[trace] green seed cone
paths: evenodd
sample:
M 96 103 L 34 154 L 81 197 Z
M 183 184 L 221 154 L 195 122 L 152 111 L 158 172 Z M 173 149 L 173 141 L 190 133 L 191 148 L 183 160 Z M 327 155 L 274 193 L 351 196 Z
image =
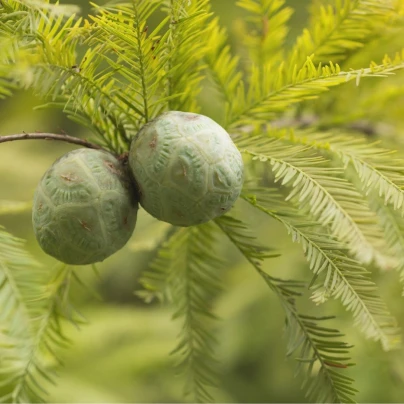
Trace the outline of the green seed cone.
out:
M 38 185 L 34 197 L 32 218 L 34 231 L 39 244 L 46 253 L 65 263 L 75 265 L 84 265 L 102 261 L 123 247 L 131 236 L 135 227 L 138 207 L 130 180 L 126 170 L 118 160 L 109 153 L 103 151 L 87 149 L 79 149 L 66 154 L 56 161 L 45 173 Z
M 211 119 L 200 114 L 172 111 L 163 114 L 144 126 L 132 142 L 129 155 L 129 165 L 138 186 L 140 202 L 146 211 L 156 218 L 177 226 L 190 226 L 206 222 L 229 211 L 240 194 L 243 182 L 243 161 L 240 153 L 225 130 Z

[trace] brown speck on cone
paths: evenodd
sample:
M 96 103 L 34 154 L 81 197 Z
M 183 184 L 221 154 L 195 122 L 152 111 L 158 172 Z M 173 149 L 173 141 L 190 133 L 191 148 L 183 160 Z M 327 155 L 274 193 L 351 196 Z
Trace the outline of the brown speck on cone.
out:
M 184 120 L 188 120 L 191 121 L 199 119 L 200 116 L 196 114 L 186 114 L 188 115 L 184 115 Z
M 126 152 L 122 153 L 122 154 L 118 156 L 118 160 L 124 165 L 127 165 L 129 156 L 129 153 L 127 152 Z
M 69 182 L 71 182 L 75 180 L 75 178 L 69 174 L 65 175 L 61 175 L 60 177 L 66 181 Z
M 80 220 L 80 222 L 79 220 L 80 224 L 85 230 L 90 231 L 91 231 L 91 229 L 88 224 L 84 221 Z
M 157 139 L 155 135 L 152 140 L 149 144 L 150 148 L 153 150 L 155 149 L 157 144 Z

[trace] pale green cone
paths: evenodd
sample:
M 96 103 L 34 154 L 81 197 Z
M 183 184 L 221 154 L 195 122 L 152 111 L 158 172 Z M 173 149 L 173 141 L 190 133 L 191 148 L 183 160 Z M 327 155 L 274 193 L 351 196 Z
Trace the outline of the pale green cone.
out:
M 161 115 L 143 127 L 132 142 L 129 155 L 129 164 L 139 189 L 140 203 L 148 213 L 160 220 L 179 226 L 190 226 L 206 222 L 229 211 L 240 194 L 243 182 L 243 161 L 240 153 L 226 131 L 210 118 L 199 114 L 171 111 Z
M 111 154 L 103 151 L 88 149 L 79 149 L 66 154 L 56 161 L 45 173 L 38 185 L 34 197 L 32 220 L 35 234 L 40 245 L 45 252 L 63 262 L 74 265 L 83 265 L 102 261 L 123 247 L 132 235 L 136 222 L 138 206 L 129 177 L 121 163 Z

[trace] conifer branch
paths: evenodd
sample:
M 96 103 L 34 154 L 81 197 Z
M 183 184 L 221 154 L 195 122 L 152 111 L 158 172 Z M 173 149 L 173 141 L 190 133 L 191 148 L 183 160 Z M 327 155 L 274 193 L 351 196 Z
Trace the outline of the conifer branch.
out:
M 334 158 L 340 159 L 344 166 L 346 175 L 355 186 L 362 191 L 369 201 L 371 209 L 376 213 L 384 232 L 386 245 L 384 255 L 378 257 L 377 264 L 384 269 L 390 269 L 396 267 L 402 274 L 402 250 L 404 246 L 400 232 L 404 231 L 404 227 L 400 226 L 399 212 L 403 205 L 404 194 L 403 187 L 404 166 L 402 160 L 394 157 L 395 151 L 381 148 L 378 142 L 369 143 L 366 139 L 357 136 L 353 137 L 331 133 L 301 133 L 297 131 L 290 135 L 290 141 L 310 146 Z M 353 168 L 354 173 L 350 172 Z
M 330 131 L 335 129 L 339 129 L 351 132 L 356 132 L 363 135 L 373 136 L 378 134 L 378 124 L 364 119 L 360 119 L 364 114 L 365 113 L 355 114 L 347 117 L 342 121 L 324 121 L 320 116 L 312 115 L 292 117 L 282 117 L 271 122 L 270 127 L 277 130 L 282 129 L 299 129 L 303 130 L 309 127 L 314 127 L 319 131 Z M 246 127 L 247 132 L 250 130 Z M 265 128 L 268 125 L 264 125 Z
M 149 110 L 147 89 L 147 85 L 145 77 L 145 57 L 142 46 L 142 41 L 141 37 L 148 34 L 147 33 L 146 27 L 141 27 L 140 20 L 136 3 L 133 3 L 134 13 L 137 22 L 136 27 L 138 50 L 139 73 L 142 86 L 143 112 L 144 110 L 144 123 L 147 123 L 149 120 Z
M 88 50 L 84 59 L 90 69 L 85 65 L 79 72 L 69 66 L 62 66 L 48 62 L 44 65 L 39 64 L 33 67 L 35 74 L 35 81 L 32 86 L 36 93 L 42 97 L 50 99 L 53 106 L 59 106 L 70 115 L 81 115 L 91 122 L 91 127 L 112 151 L 119 152 L 126 151 L 130 142 L 125 133 L 119 127 L 134 126 L 137 120 L 133 116 L 136 111 L 134 105 L 118 87 L 113 90 L 115 82 L 111 77 L 111 73 L 106 71 L 102 74 L 98 72 L 97 78 L 94 77 L 96 68 L 101 62 L 99 54 L 100 50 Z M 52 49 L 50 45 L 47 49 Z M 103 130 L 107 126 L 108 130 Z
M 8 349 L 8 354 L 1 358 L 0 365 L 0 372 L 2 376 L 1 385 L 9 387 L 14 385 L 19 373 L 21 360 L 25 357 L 25 350 L 34 335 L 34 329 L 32 321 L 40 307 L 39 302 L 43 295 L 41 286 L 44 279 L 38 263 L 23 249 L 23 241 L 14 237 L 8 233 L 0 225 L 0 305 L 2 309 L 0 313 L 1 328 L 7 331 L 6 336 L 11 340 Z M 11 396 L 0 397 L 0 402 L 10 401 Z
M 340 299 L 346 309 L 353 312 L 355 323 L 367 337 L 380 342 L 386 351 L 396 347 L 400 342 L 400 338 L 396 320 L 388 311 L 386 306 L 377 293 L 377 287 L 371 280 L 370 273 L 357 262 L 346 255 L 347 245 L 340 244 L 324 231 L 320 222 L 310 221 L 296 209 L 290 206 L 286 207 L 284 203 L 267 189 L 256 189 L 248 190 L 250 196 L 244 195 L 243 199 L 264 213 L 280 222 L 285 226 L 293 241 L 301 244 L 305 255 L 310 267 L 314 274 L 312 285 L 321 275 L 325 292 L 321 295 L 315 294 L 317 301 L 321 302 L 329 296 Z M 270 210 L 269 206 L 277 206 L 277 211 Z
M 263 67 L 268 64 L 276 65 L 282 61 L 286 36 L 289 30 L 287 25 L 291 16 L 293 13 L 293 9 L 289 7 L 285 7 L 285 0 L 238 0 L 236 5 L 247 11 L 247 17 L 248 25 L 243 23 L 241 32 L 238 32 L 238 39 L 243 42 L 248 51 L 249 61 L 260 67 Z
M 309 99 L 314 99 L 331 88 L 355 80 L 357 85 L 363 77 L 386 77 L 396 71 L 404 68 L 404 49 L 392 59 L 386 57 L 380 66 L 373 63 L 367 68 L 348 71 L 342 71 L 340 67 L 331 63 L 325 66 L 315 65 L 309 57 L 301 69 L 295 68 L 291 70 L 283 65 L 278 69 L 274 70 L 271 66 L 266 66 L 265 71 L 261 74 L 260 69 L 254 68 L 251 73 L 250 86 L 246 97 L 242 91 L 234 101 L 234 111 L 232 120 L 227 123 L 228 130 L 235 130 L 243 125 L 265 123 L 282 113 L 293 104 L 297 104 Z
M 61 319 L 66 319 L 76 325 L 83 322 L 82 317 L 76 315 L 74 310 L 68 301 L 68 296 L 72 273 L 72 269 L 63 264 L 57 264 L 58 268 L 55 268 L 56 274 L 47 286 L 46 293 L 42 300 L 43 306 L 40 314 L 36 321 L 36 331 L 32 340 L 29 345 L 28 354 L 22 360 L 14 379 L 14 387 L 11 397 L 13 403 L 20 403 L 31 402 L 31 400 L 39 401 L 43 401 L 43 397 L 47 392 L 42 383 L 50 383 L 54 384 L 55 373 L 47 368 L 45 357 L 49 355 L 60 365 L 62 363 L 58 356 L 57 351 L 60 348 L 68 348 L 71 342 L 64 335 L 61 326 Z
M 168 300 L 167 291 L 170 273 L 169 271 L 171 266 L 167 262 L 168 254 L 167 252 L 175 249 L 178 244 L 182 242 L 184 228 L 172 228 L 170 227 L 164 240 L 160 243 L 159 243 L 155 258 L 151 262 L 148 269 L 142 273 L 139 283 L 142 285 L 143 289 L 136 292 L 136 294 L 148 303 L 156 298 L 162 302 Z M 170 258 L 174 258 L 171 254 L 170 252 Z
M 160 250 L 158 259 L 154 262 L 152 270 L 143 281 L 146 288 L 152 292 L 159 290 L 164 292 L 164 284 L 168 285 L 168 296 L 175 308 L 174 319 L 181 319 L 183 324 L 179 337 L 179 342 L 174 352 L 178 357 L 178 367 L 186 377 L 185 393 L 190 395 L 195 402 L 205 402 L 213 400 L 209 389 L 216 386 L 216 361 L 214 357 L 214 350 L 215 340 L 210 331 L 210 321 L 215 318 L 211 311 L 212 300 L 218 292 L 220 281 L 218 274 L 222 262 L 214 255 L 215 238 L 213 224 L 207 224 L 196 227 L 182 228 L 174 233 L 164 244 Z
M 219 18 L 214 18 L 210 23 L 208 29 L 209 33 L 205 56 L 204 60 L 208 68 L 209 76 L 213 81 L 220 95 L 225 102 L 225 122 L 232 120 L 234 94 L 243 89 L 244 85 L 242 81 L 242 74 L 239 70 L 239 57 L 232 54 L 228 41 L 228 35 L 225 29 L 219 25 Z
M 215 18 L 210 22 L 208 30 L 210 34 L 208 39 L 207 48 L 205 59 L 211 75 L 221 94 L 225 100 L 228 108 L 231 108 L 232 99 L 242 78 L 242 73 L 238 70 L 239 56 L 232 55 L 230 47 L 228 44 L 228 35 L 225 28 L 221 27 L 218 18 Z
M 297 372 L 305 371 L 303 388 L 307 391 L 307 395 L 312 401 L 333 402 L 354 402 L 352 396 L 358 391 L 351 386 L 354 380 L 340 372 L 353 364 L 345 363 L 351 359 L 345 356 L 351 347 L 346 343 L 333 340 L 333 338 L 344 336 L 337 330 L 320 327 L 317 323 L 333 317 L 322 318 L 298 314 L 295 298 L 302 294 L 298 290 L 305 286 L 302 282 L 278 279 L 269 275 L 261 269 L 262 261 L 275 255 L 269 253 L 267 248 L 258 245 L 255 241 L 255 237 L 249 235 L 247 226 L 242 221 L 228 215 L 215 219 L 215 222 L 244 257 L 256 270 L 270 288 L 279 298 L 286 315 L 286 329 L 288 337 L 288 356 L 298 353 L 297 362 L 298 360 Z M 319 364 L 319 369 L 314 371 L 314 364 Z
M 367 196 L 370 201 L 370 205 L 377 214 L 384 229 L 384 234 L 392 255 L 395 260 L 394 264 L 394 269 L 397 270 L 400 276 L 400 281 L 404 286 L 404 219 L 402 215 L 390 205 L 386 205 L 382 198 L 374 191 L 368 194 Z M 404 287 L 402 294 L 404 297 Z
M 173 110 L 188 111 L 199 112 L 199 106 L 195 100 L 201 89 L 200 84 L 203 78 L 202 69 L 202 64 L 206 51 L 206 43 L 208 35 L 206 20 L 209 16 L 209 0 L 190 1 L 176 0 L 171 0 L 168 10 L 170 18 L 170 25 L 168 33 L 166 48 L 171 57 L 168 61 L 167 73 L 166 77 L 167 83 L 168 110 Z
M 394 158 L 396 151 L 384 149 L 379 146 L 380 142 L 369 143 L 366 139 L 358 137 L 351 137 L 330 133 L 315 133 L 299 135 L 299 132 L 293 135 L 292 140 L 316 148 L 329 154 L 337 155 L 341 160 L 345 167 L 352 166 L 355 170 L 366 194 L 375 189 L 383 198 L 386 204 L 391 204 L 395 209 L 399 209 L 403 206 L 404 200 L 404 160 Z
M 311 17 L 311 23 L 297 39 L 288 59 L 288 64 L 301 66 L 309 56 L 313 54 L 313 61 L 327 63 L 331 60 L 336 63 L 344 60 L 349 54 L 361 48 L 374 37 L 383 32 L 387 20 L 394 15 L 393 1 L 387 0 L 382 2 L 378 0 L 344 0 L 329 4 L 321 4 L 317 6 Z
M 344 169 L 337 167 L 331 167 L 325 159 L 306 146 L 295 145 L 294 147 L 280 139 L 257 136 L 235 138 L 236 143 L 242 152 L 261 162 L 268 162 L 275 177 L 275 181 L 291 190 L 286 200 L 297 200 L 302 210 L 308 210 L 313 218 L 325 226 L 329 225 L 333 235 L 350 246 L 352 252 L 360 262 L 369 263 L 374 259 L 381 263 L 383 262 L 383 245 L 382 229 L 378 227 L 375 215 L 369 208 L 361 195 L 342 175 Z
M 31 311 L 32 306 L 30 302 L 37 299 L 40 294 L 41 275 L 39 269 L 39 263 L 23 249 L 24 241 L 17 238 L 6 232 L 2 226 L 0 226 L 0 305 L 3 308 L 0 313 L 0 318 L 4 323 L 9 324 L 9 332 L 11 336 L 28 337 L 31 329 L 30 325 Z M 26 273 L 30 273 L 29 281 L 26 278 Z
M 145 123 L 156 116 L 166 108 L 167 100 L 164 93 L 164 81 L 167 74 L 165 67 L 172 56 L 172 52 L 165 52 L 165 44 L 169 35 L 169 32 L 162 33 L 168 24 L 168 18 L 163 19 L 159 25 L 150 33 L 147 24 L 148 18 L 163 4 L 163 0 L 153 0 L 148 2 L 138 2 L 131 5 L 125 4 L 115 6 L 101 7 L 97 6 L 98 15 L 90 17 L 94 23 L 94 32 L 87 41 L 87 44 L 100 51 L 101 58 L 107 62 L 116 81 L 115 85 L 120 87 L 120 93 L 115 96 L 124 101 L 129 109 L 134 109 L 136 119 L 134 120 L 135 132 Z M 127 121 L 133 121 L 133 116 L 128 116 Z M 115 18 L 118 13 L 120 18 Z

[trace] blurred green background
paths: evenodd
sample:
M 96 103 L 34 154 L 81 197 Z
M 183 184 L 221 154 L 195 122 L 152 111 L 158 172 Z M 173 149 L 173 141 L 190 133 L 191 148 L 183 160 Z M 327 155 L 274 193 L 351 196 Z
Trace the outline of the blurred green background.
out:
M 73 348 L 61 353 L 66 365 L 60 372 L 57 386 L 50 386 L 49 402 L 186 402 L 182 394 L 183 378 L 174 371 L 174 359 L 168 354 L 175 346 L 180 324 L 171 320 L 170 308 L 154 304 L 146 305 L 132 293 L 139 288 L 138 279 L 152 257 L 152 242 L 165 227 L 140 210 L 139 222 L 133 237 L 126 247 L 100 265 L 101 280 L 94 276 L 90 269 L 80 268 L 83 279 L 102 295 L 101 301 L 77 284 L 73 292 L 75 302 L 90 323 L 78 331 L 67 325 L 67 333 L 74 341 Z M 231 246 L 222 244 L 223 253 L 228 261 L 228 268 L 223 275 L 224 292 L 216 303 L 216 312 L 221 319 L 216 324 L 215 333 L 219 342 L 217 353 L 221 366 L 220 390 L 214 393 L 218 402 L 305 402 L 298 378 L 294 378 L 294 359 L 285 359 L 286 345 L 283 332 L 284 316 L 279 303 L 253 269 L 237 256 Z M 347 334 L 346 340 L 354 344 L 353 360 L 358 365 L 348 371 L 357 380 L 358 402 L 404 402 L 404 356 L 402 351 L 384 353 L 378 344 L 364 340 L 352 326 L 352 318 L 334 301 L 320 307 L 314 307 L 306 300 L 299 306 L 309 312 L 339 314 L 335 324 Z M 35 187 L 43 173 L 56 158 L 75 148 L 66 144 L 28 141 L 2 144 L 0 148 L 0 200 L 31 201 Z M 59 133 L 63 130 L 69 134 L 85 137 L 91 135 L 65 118 L 62 113 L 52 110 L 32 110 L 40 102 L 27 93 L 21 93 L 0 103 L 0 135 L 38 131 Z M 307 279 L 309 275 L 300 247 L 292 244 L 287 234 L 278 224 L 252 213 L 249 219 L 263 241 L 282 252 L 282 256 L 269 262 L 266 269 L 273 275 Z M 28 249 L 50 269 L 54 262 L 39 249 L 32 232 L 30 210 L 10 215 L 0 215 L 0 224 L 14 234 L 27 240 Z M 396 272 L 376 274 L 383 295 L 398 318 L 404 321 L 404 304 Z M 244 12 L 236 8 L 234 0 L 212 0 L 213 7 L 229 30 L 233 48 L 240 46 L 234 28 Z M 307 2 L 299 0 L 288 1 L 296 10 L 292 18 L 288 44 L 300 33 L 308 18 Z M 395 133 L 388 141 L 401 147 L 402 142 L 398 134 L 404 122 L 401 118 L 388 123 L 384 134 Z M 211 91 L 207 90 L 201 96 L 206 113 L 215 114 Z M 352 89 L 348 94 L 360 104 L 362 89 Z M 396 102 L 397 115 L 402 114 L 404 99 L 402 94 Z M 74 2 L 83 6 L 83 14 L 89 10 L 86 0 Z M 384 49 L 376 49 L 375 54 L 384 54 Z M 241 202 L 235 209 L 247 209 Z M 378 106 L 371 105 L 377 112 Z

